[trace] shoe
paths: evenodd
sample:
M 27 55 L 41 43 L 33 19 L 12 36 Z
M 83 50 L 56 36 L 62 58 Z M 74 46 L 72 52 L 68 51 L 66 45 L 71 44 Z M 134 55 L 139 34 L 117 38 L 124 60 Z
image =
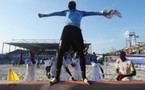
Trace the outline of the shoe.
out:
M 90 83 L 87 78 L 84 78 L 83 80 L 86 84 L 90 85 Z
M 52 78 L 54 79 L 50 80 L 49 84 L 52 85 L 58 82 L 59 82 L 56 78 Z

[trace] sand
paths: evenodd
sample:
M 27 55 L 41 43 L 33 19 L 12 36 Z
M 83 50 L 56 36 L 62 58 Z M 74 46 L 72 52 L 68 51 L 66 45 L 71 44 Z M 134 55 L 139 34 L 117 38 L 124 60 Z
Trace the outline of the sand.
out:
M 20 78 L 20 80 L 24 80 L 25 72 L 26 72 L 25 68 L 26 70 L 26 65 L 17 66 L 9 65 L 11 64 L 3 65 L 4 64 L 0 65 L 0 80 L 7 80 L 7 76 L 9 68 L 11 68 L 17 73 Z M 104 79 L 100 79 L 104 81 L 104 80 L 107 81 L 116 81 L 115 76 L 115 72 L 114 63 L 111 64 L 107 66 L 106 64 L 106 66 L 102 66 L 105 72 L 105 77 Z M 45 73 L 45 69 L 44 65 L 39 65 L 41 66 L 36 68 L 35 80 L 48 80 L 48 78 L 47 78 Z M 141 71 L 137 70 L 137 75 L 133 77 L 133 80 L 138 80 L 145 81 L 145 71 Z M 86 68 L 86 74 L 89 80 L 91 80 L 92 76 L 91 78 L 91 72 L 92 74 L 91 69 L 91 65 L 87 65 Z M 72 67 L 69 67 L 70 70 L 72 70 Z

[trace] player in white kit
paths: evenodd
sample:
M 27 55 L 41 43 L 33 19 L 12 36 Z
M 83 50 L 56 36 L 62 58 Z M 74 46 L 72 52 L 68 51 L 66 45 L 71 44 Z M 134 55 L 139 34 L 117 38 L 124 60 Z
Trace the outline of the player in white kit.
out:
M 62 81 L 68 81 L 70 78 L 71 77 L 73 81 L 75 79 L 73 78 L 71 73 L 69 69 L 68 70 L 68 65 L 69 65 L 71 60 L 69 59 L 71 58 L 67 58 L 67 54 L 68 54 L 67 52 L 64 56 L 63 63 L 61 68 L 60 77 L 59 76 L 61 82 Z M 51 69 L 50 70 L 52 77 L 56 77 L 56 68 L 57 58 L 57 54 L 56 52 L 56 56 L 51 58 L 51 68 L 50 66 Z
M 51 67 L 51 63 L 52 65 L 51 61 L 51 59 L 50 61 L 47 57 L 46 59 L 44 59 L 45 68 L 46 72 L 46 76 L 47 76 L 49 80 L 51 77 L 50 69 Z
M 25 80 L 34 80 L 35 78 L 35 73 L 36 65 L 36 61 L 34 59 L 34 52 L 31 50 L 29 50 L 29 53 L 30 59 L 28 59 L 25 61 L 26 65 L 26 73 L 24 79 Z
M 52 78 L 56 77 L 56 69 L 57 57 L 57 53 L 56 56 L 52 57 L 51 60 L 51 67 L 50 71 L 51 75 Z
M 115 65 L 116 69 L 117 77 L 116 79 L 119 81 L 128 81 L 132 80 L 132 76 L 135 76 L 136 75 L 136 71 L 134 67 L 134 64 L 130 61 L 126 59 L 126 53 L 123 51 L 121 51 L 119 56 L 120 56 L 119 60 L 118 58 Z
M 78 81 L 83 79 L 82 78 L 82 77 L 80 64 L 80 60 L 77 54 L 78 53 L 74 53 L 74 55 L 72 59 L 72 61 L 74 65 L 73 75 L 74 79 Z
M 104 77 L 104 72 L 102 68 L 100 62 L 99 64 L 97 60 L 93 61 L 91 61 L 92 69 L 92 81 L 97 81 L 101 80 L 101 76 L 100 71 L 101 69 L 103 79 Z
M 68 65 L 72 63 L 69 62 L 73 60 L 69 60 L 72 58 L 68 58 L 69 53 L 67 51 L 64 56 L 63 63 L 61 68 L 60 77 L 60 81 L 69 81 L 70 77 L 73 81 L 74 79 L 69 69 L 68 70 Z

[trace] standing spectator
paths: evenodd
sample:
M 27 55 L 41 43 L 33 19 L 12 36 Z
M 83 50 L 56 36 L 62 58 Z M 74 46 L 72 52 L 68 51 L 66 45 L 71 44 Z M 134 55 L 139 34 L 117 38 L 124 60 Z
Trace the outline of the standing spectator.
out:
M 90 60 L 92 61 L 96 61 L 97 57 L 96 53 L 94 51 L 92 55 L 91 53 Z

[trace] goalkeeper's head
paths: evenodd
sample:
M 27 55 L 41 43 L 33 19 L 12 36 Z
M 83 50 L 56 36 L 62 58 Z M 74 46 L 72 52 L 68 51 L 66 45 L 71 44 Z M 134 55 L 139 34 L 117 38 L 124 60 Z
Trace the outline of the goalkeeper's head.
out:
M 70 1 L 68 5 L 69 10 L 74 9 L 76 9 L 76 5 L 75 1 Z

